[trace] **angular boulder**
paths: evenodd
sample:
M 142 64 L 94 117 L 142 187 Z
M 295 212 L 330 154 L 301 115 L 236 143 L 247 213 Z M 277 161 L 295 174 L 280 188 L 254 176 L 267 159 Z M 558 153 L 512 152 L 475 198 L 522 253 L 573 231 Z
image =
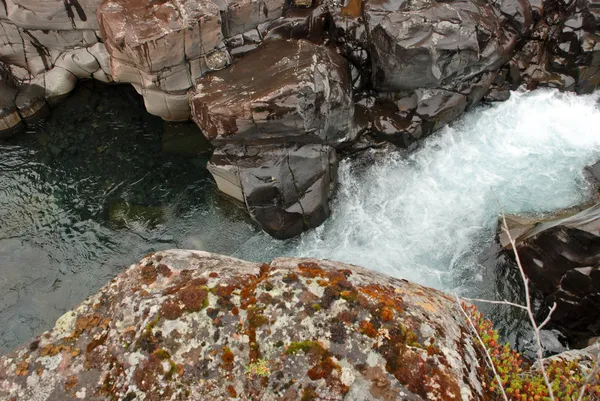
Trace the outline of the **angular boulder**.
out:
M 280 239 L 287 239 L 298 235 L 323 223 L 330 215 L 329 202 L 332 198 L 336 187 L 338 162 L 335 149 L 329 146 L 318 144 L 308 145 L 287 145 L 243 146 L 229 145 L 216 149 L 209 163 L 208 167 L 221 191 L 244 203 L 250 215 L 268 234 Z
M 0 398 L 8 400 L 111 400 L 298 400 L 302 399 L 355 400 L 489 400 L 485 385 L 487 378 L 484 359 L 455 300 L 438 291 L 346 264 L 312 259 L 277 259 L 268 264 L 253 263 L 199 251 L 172 250 L 149 255 L 125 271 L 78 307 L 58 319 L 54 328 L 0 359 Z
M 600 23 L 600 10 L 595 0 L 576 0 L 567 5 L 560 2 L 545 2 L 535 1 L 537 21 L 529 37 L 512 59 L 509 66 L 503 68 L 508 73 L 508 79 L 504 82 L 497 84 L 492 90 L 496 92 L 513 89 L 522 84 L 526 85 L 529 90 L 538 87 L 549 87 L 575 91 L 579 93 L 592 93 L 600 83 L 600 39 L 597 34 Z
M 399 1 L 370 1 L 365 4 L 364 12 L 367 22 L 369 43 L 372 54 L 374 88 L 389 91 L 423 88 L 438 88 L 444 83 L 468 79 L 486 71 L 496 70 L 509 60 L 520 36 L 528 31 L 532 22 L 531 11 L 527 1 L 506 0 L 497 2 L 488 2 L 472 0 L 433 1 L 419 0 Z
M 170 121 L 188 120 L 190 109 L 185 95 L 196 79 L 208 72 L 224 68 L 232 62 L 224 40 L 250 32 L 255 32 L 258 25 L 281 17 L 284 0 L 232 0 L 227 2 L 206 0 L 106 0 L 97 12 L 103 38 L 111 58 L 111 71 L 116 81 L 133 83 L 144 98 L 148 111 Z
M 189 93 L 193 119 L 211 142 L 216 145 L 227 143 L 293 142 L 308 143 L 323 143 L 336 146 L 354 139 L 353 119 L 352 85 L 346 60 L 330 48 L 320 46 L 304 40 L 268 40 L 251 53 L 229 68 L 209 74 L 197 80 L 194 90 Z
M 517 245 L 517 250 L 524 270 L 531 283 L 543 296 L 544 303 L 540 313 L 544 315 L 552 304 L 556 303 L 557 307 L 550 320 L 550 324 L 562 331 L 573 344 L 583 341 L 600 334 L 600 204 L 596 204 L 577 213 L 560 217 L 543 221 L 528 220 L 507 215 L 507 222 L 512 235 Z M 506 235 L 502 235 L 499 240 L 504 247 L 510 248 Z

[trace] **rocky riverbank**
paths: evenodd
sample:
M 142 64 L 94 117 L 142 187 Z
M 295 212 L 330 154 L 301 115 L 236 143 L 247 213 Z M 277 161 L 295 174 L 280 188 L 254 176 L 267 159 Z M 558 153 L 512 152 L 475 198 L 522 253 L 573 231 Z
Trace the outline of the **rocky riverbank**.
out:
M 143 97 L 148 111 L 167 120 L 194 120 L 214 146 L 229 146 L 216 154 L 211 170 L 220 189 L 244 202 L 251 216 L 269 233 L 279 238 L 290 238 L 321 224 L 330 214 L 329 202 L 336 186 L 337 152 L 359 141 L 355 149 L 363 149 L 385 140 L 403 148 L 448 124 L 483 99 L 490 101 L 506 99 L 510 90 L 519 87 L 552 87 L 589 94 L 598 84 L 597 30 L 599 9 L 595 1 L 457 0 L 443 2 L 419 1 L 349 1 L 342 5 L 331 1 L 237 0 L 224 4 L 207 0 L 167 0 L 153 1 L 95 0 L 40 5 L 29 0 L 3 0 L 0 14 L 3 85 L 1 124 L 3 135 L 11 135 L 47 111 L 44 98 L 51 104 L 72 90 L 78 79 L 96 79 L 106 82 L 131 83 Z M 249 169 L 263 169 L 270 176 L 247 181 Z M 262 146 L 269 147 L 268 157 L 256 158 Z M 297 169 L 297 164 L 314 166 L 308 174 Z M 322 162 L 315 162 L 311 152 L 323 154 Z M 307 152 L 298 145 L 310 145 Z M 221 157 L 224 152 L 237 157 Z

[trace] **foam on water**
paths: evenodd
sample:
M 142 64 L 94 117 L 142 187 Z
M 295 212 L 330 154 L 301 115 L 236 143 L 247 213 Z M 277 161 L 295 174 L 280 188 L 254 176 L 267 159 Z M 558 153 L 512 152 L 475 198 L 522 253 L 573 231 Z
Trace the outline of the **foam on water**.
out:
M 346 160 L 340 166 L 340 186 L 333 208 L 333 215 L 323 226 L 296 239 L 284 243 L 273 240 L 262 234 L 255 236 L 236 252 L 236 256 L 258 260 L 284 255 L 307 256 L 332 259 L 353 263 L 444 290 L 465 290 L 480 279 L 481 267 L 477 262 L 478 254 L 493 240 L 500 203 L 507 213 L 523 213 L 544 212 L 577 204 L 589 198 L 582 169 L 600 158 L 600 111 L 597 106 L 599 95 L 579 96 L 547 90 L 539 90 L 529 93 L 513 93 L 509 101 L 470 112 L 459 122 L 428 139 L 416 150 L 405 156 L 398 154 L 378 154 L 375 163 L 366 163 L 362 160 Z

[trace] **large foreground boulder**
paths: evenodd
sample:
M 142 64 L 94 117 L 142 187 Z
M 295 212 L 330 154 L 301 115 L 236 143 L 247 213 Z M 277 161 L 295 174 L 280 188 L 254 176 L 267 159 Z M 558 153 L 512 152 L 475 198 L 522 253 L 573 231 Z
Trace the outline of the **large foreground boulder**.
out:
M 531 283 L 543 296 L 544 303 L 541 314 L 547 313 L 548 308 L 555 302 L 557 306 L 551 318 L 551 324 L 563 332 L 572 343 L 578 343 L 600 334 L 600 204 L 596 204 L 578 213 L 572 213 L 544 221 L 524 219 L 517 216 L 506 216 L 511 233 L 516 242 L 519 255 L 524 270 Z M 506 235 L 500 235 L 500 242 L 505 248 L 510 248 Z
M 207 75 L 198 80 L 190 99 L 193 119 L 213 144 L 233 143 L 275 142 L 327 143 L 335 146 L 353 139 L 353 115 L 352 88 L 347 61 L 332 49 L 303 40 L 268 40 L 253 52 L 236 63 L 233 67 Z
M 303 231 L 320 226 L 330 215 L 329 202 L 332 198 L 336 187 L 338 161 L 335 149 L 326 145 L 312 144 L 310 145 L 295 145 L 245 146 L 229 145 L 216 149 L 207 167 L 215 179 L 220 190 L 238 200 L 244 202 L 250 215 L 268 234 L 280 239 L 285 239 L 300 235 Z
M 203 252 L 176 250 L 149 255 L 128 269 L 77 308 L 59 319 L 54 328 L 0 359 L 0 398 L 6 400 L 223 400 L 228 399 L 251 400 L 479 400 L 484 399 L 484 363 L 476 351 L 477 345 L 455 300 L 438 291 L 345 264 L 311 259 L 277 259 L 269 264 L 252 263 Z

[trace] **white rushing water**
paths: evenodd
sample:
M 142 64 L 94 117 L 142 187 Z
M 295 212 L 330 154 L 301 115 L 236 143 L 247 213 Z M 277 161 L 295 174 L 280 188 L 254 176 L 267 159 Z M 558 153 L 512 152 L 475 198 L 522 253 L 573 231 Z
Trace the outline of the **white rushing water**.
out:
M 378 154 L 377 163 L 345 160 L 340 167 L 340 186 L 333 207 L 333 215 L 324 225 L 298 239 L 285 242 L 272 240 L 265 234 L 256 235 L 236 252 L 235 256 L 259 260 L 283 255 L 306 256 L 349 262 L 448 291 L 465 289 L 481 278 L 481 267 L 477 262 L 478 254 L 493 240 L 500 203 L 507 213 L 544 212 L 577 204 L 590 197 L 581 169 L 600 159 L 600 111 L 597 105 L 599 95 L 579 96 L 547 90 L 540 90 L 529 93 L 513 93 L 509 101 L 470 112 L 459 121 L 428 139 L 416 150 L 405 156 L 398 154 Z

